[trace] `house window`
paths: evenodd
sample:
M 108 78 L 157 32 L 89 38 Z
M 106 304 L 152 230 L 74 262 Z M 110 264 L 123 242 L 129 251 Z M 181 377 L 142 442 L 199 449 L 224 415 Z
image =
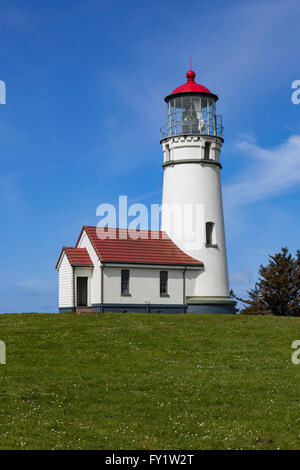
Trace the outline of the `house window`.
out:
M 129 270 L 125 269 L 122 269 L 121 272 L 121 295 L 130 295 L 129 292 Z
M 210 144 L 209 142 L 205 142 L 204 153 L 204 158 L 206 159 L 210 159 Z
M 168 294 L 168 272 L 166 271 L 160 271 L 160 295 L 163 296 L 167 296 Z
M 207 222 L 206 225 L 206 245 L 210 245 L 209 246 L 216 244 L 215 235 L 215 230 L 214 225 L 216 225 L 212 222 Z

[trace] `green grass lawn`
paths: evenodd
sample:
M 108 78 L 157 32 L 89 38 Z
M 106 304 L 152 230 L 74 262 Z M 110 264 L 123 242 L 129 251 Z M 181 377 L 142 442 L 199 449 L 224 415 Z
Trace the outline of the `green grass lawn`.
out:
M 0 315 L 0 339 L 7 343 L 7 365 L 0 365 L 0 449 L 295 449 L 300 448 L 300 367 L 291 363 L 291 343 L 300 337 L 300 318 L 253 317 L 224 315 L 183 315 L 109 314 L 80 316 L 73 314 L 48 315 L 44 314 L 24 314 L 20 315 Z

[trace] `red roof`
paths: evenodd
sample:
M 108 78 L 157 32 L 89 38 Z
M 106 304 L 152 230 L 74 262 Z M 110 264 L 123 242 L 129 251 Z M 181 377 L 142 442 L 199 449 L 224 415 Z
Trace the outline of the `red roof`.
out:
M 63 254 L 64 253 L 65 253 L 69 261 L 72 266 L 93 266 L 93 263 L 86 249 L 87 248 L 85 248 L 63 247 L 57 263 L 56 265 L 56 269 L 57 267 Z
M 173 94 L 189 92 L 198 92 L 212 94 L 209 89 L 195 82 L 195 77 L 196 75 L 194 71 L 190 70 L 191 71 L 188 71 L 186 75 L 187 79 L 186 83 L 176 88 L 172 93 Z
M 165 232 L 159 231 L 148 231 L 142 230 L 138 232 L 134 230 L 101 228 L 90 226 L 83 226 L 82 230 L 76 245 L 77 246 L 83 231 L 85 230 L 101 262 L 144 264 L 190 265 L 199 266 L 203 266 L 202 262 L 191 257 L 185 253 L 169 238 Z

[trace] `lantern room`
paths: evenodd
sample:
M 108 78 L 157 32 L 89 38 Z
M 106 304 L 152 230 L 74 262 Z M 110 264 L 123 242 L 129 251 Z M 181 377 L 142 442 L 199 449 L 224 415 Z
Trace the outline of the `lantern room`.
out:
M 216 114 L 216 104 L 218 97 L 212 93 L 205 87 L 195 82 L 195 72 L 191 70 L 186 73 L 187 80 L 186 84 L 182 85 L 177 88 L 169 95 L 165 99 L 167 106 L 167 124 L 161 128 L 161 139 L 179 135 L 204 135 L 215 136 L 223 138 L 223 131 L 222 116 Z

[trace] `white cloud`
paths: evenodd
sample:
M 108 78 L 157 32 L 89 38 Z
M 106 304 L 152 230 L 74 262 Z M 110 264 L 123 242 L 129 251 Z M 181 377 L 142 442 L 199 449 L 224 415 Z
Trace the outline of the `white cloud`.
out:
M 31 278 L 33 279 L 28 279 L 20 281 L 18 284 L 21 288 L 22 287 L 30 289 L 33 289 L 41 291 L 48 290 L 54 287 L 53 286 L 51 283 L 39 279 Z
M 248 287 L 251 284 L 252 280 L 252 276 L 251 272 L 247 269 L 245 269 L 245 270 L 237 272 L 232 273 L 230 277 L 230 283 L 233 284 L 243 285 Z
M 224 199 L 225 205 L 229 207 L 238 206 L 270 198 L 295 187 L 300 184 L 300 135 L 293 135 L 285 142 L 276 148 L 270 149 L 265 149 L 252 142 L 245 141 L 241 141 L 238 146 L 241 151 L 252 159 L 249 167 L 240 174 L 232 184 L 224 188 Z

